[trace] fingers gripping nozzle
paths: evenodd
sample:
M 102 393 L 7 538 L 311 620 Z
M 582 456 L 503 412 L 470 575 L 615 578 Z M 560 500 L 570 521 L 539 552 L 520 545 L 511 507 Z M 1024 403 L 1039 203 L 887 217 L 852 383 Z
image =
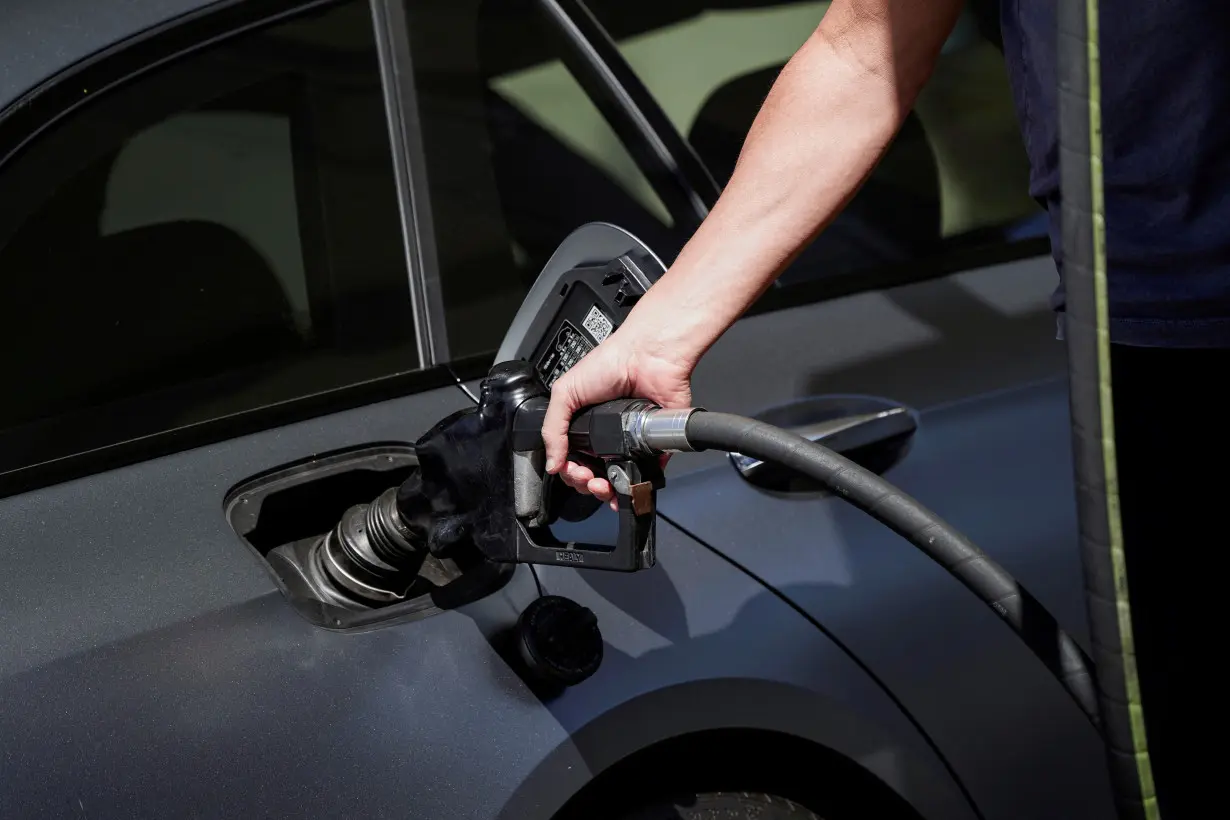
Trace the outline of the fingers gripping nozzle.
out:
M 559 541 L 548 527 L 557 520 L 578 520 L 594 513 L 600 505 L 590 496 L 582 496 L 546 471 L 542 427 L 551 395 L 532 365 L 517 359 L 494 366 L 482 383 L 478 405 L 446 418 L 416 442 L 421 482 L 416 492 L 399 494 L 399 511 L 408 518 L 424 522 L 430 529 L 429 548 L 434 552 L 460 540 L 470 541 L 489 559 L 501 562 L 556 564 L 621 571 L 651 568 L 656 560 L 654 544 L 656 493 L 664 484 L 660 454 L 687 446 L 682 434 L 687 412 L 665 411 L 642 399 L 621 399 L 583 409 L 573 416 L 569 437 L 571 457 L 585 461 L 610 480 L 617 497 L 619 532 L 614 547 Z
M 554 564 L 623 571 L 651 568 L 656 561 L 654 546 L 656 493 L 664 484 L 658 453 L 645 446 L 641 414 L 658 409 L 651 403 L 633 398 L 594 406 L 575 414 L 570 431 L 570 449 L 610 479 L 618 497 L 619 533 L 614 547 L 560 541 L 551 534 L 548 526 L 559 519 L 577 520 L 595 512 L 598 505 L 546 473 L 542 429 L 550 394 L 531 364 L 517 360 L 496 365 L 482 383 L 478 405 L 448 417 L 417 441 L 421 484 L 419 493 L 403 493 L 398 505 L 404 515 L 430 520 L 429 545 L 434 552 L 461 538 L 470 541 L 489 559 L 500 562 Z

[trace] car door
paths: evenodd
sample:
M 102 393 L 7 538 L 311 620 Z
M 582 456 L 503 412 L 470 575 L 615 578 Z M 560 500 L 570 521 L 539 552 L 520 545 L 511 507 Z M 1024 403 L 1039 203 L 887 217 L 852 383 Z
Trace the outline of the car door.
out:
M 866 426 L 861 455 L 888 467 L 886 475 L 968 534 L 1027 585 L 1079 640 L 1086 642 L 1068 440 L 1065 364 L 1047 299 L 1057 280 L 1045 244 L 1045 221 L 1028 195 L 1028 174 L 1001 54 L 985 36 L 985 6 L 959 21 L 933 76 L 882 163 L 846 211 L 707 355 L 694 373 L 694 397 L 700 406 L 751 415 L 767 412 L 801 427 L 857 412 L 849 408 L 905 408 L 918 422 L 905 447 L 894 427 L 878 442 L 874 423 Z M 735 559 L 813 615 L 874 669 L 950 755 L 982 807 L 1030 816 L 1097 816 L 1109 812 L 1098 739 L 1065 694 L 995 617 L 937 566 L 861 514 L 811 490 L 768 488 L 751 483 L 720 453 L 673 458 L 661 508 L 667 520 Z M 749 124 L 781 65 L 821 19 L 826 2 L 662 4 L 584 1 L 721 185 L 728 177 Z

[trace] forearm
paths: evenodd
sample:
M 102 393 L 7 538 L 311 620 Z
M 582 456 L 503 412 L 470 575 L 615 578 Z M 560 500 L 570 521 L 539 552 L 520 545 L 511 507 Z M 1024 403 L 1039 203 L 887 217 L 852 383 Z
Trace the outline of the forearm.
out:
M 824 21 L 784 68 L 750 130 L 733 175 L 716 205 L 668 271 L 637 306 L 627 324 L 653 327 L 658 342 L 692 364 L 756 299 L 800 252 L 840 212 L 874 168 L 903 121 L 930 69 L 945 33 L 933 33 L 932 40 L 901 51 L 889 22 L 864 19 L 835 3 Z M 942 16 L 933 26 L 952 28 Z M 904 0 L 926 8 L 922 0 Z

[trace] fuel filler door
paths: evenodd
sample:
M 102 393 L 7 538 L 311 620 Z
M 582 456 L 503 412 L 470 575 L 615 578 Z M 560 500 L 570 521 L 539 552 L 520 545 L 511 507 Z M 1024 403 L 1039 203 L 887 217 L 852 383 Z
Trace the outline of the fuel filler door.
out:
M 570 234 L 551 257 L 522 303 L 496 355 L 496 362 L 522 359 L 532 363 L 547 387 L 623 323 L 633 305 L 665 271 L 664 263 L 642 242 L 624 229 L 605 223 L 587 223 Z

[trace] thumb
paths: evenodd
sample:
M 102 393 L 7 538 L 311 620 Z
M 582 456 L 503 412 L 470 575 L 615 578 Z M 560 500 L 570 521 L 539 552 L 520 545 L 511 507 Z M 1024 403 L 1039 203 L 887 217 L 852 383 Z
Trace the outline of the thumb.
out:
M 566 463 L 568 451 L 568 431 L 573 414 L 582 404 L 576 388 L 574 379 L 565 374 L 553 386 L 543 424 L 542 431 L 546 455 L 546 472 L 552 474 L 557 473 Z

